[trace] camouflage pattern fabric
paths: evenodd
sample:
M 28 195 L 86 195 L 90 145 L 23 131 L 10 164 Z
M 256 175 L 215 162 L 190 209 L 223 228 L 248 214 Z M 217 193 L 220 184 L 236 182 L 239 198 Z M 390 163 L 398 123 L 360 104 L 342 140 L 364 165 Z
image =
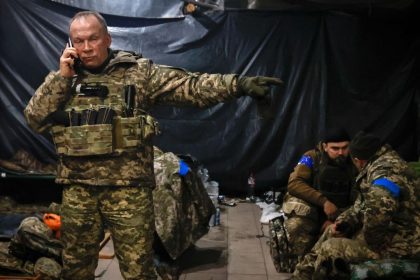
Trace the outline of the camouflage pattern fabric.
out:
M 415 261 L 415 260 L 388 259 L 387 259 L 381 260 L 372 260 L 357 264 L 351 264 L 350 266 L 351 280 L 374 279 L 398 279 L 403 276 L 407 276 L 411 279 L 416 279 L 420 278 L 420 260 Z
M 40 257 L 33 261 L 26 255 L 22 257 L 18 257 L 12 254 L 10 250 L 10 242 L 0 242 L 0 274 L 15 275 L 17 274 L 27 276 L 38 276 L 44 280 L 56 280 L 60 279 L 61 271 L 61 266 L 58 262 L 51 258 L 45 257 Z M 35 224 L 37 223 L 32 223 L 34 229 L 41 228 Z M 45 247 L 41 250 L 45 253 Z M 25 225 L 29 224 L 26 220 Z M 29 242 L 34 244 L 34 241 Z
M 119 262 L 120 270 L 124 279 L 157 279 L 154 270 L 152 245 L 154 229 L 154 216 L 151 186 L 141 188 L 135 187 L 124 187 L 118 186 L 100 187 L 81 185 L 65 185 L 63 191 L 63 197 L 61 210 L 62 216 L 62 226 L 61 237 L 65 246 L 63 252 L 63 279 L 94 279 L 94 273 L 98 262 L 99 248 L 100 242 L 103 238 L 105 225 L 110 231 L 113 238 L 115 253 Z
M 152 257 L 152 247 L 154 227 L 154 219 L 152 199 L 152 190 L 154 186 L 153 161 L 153 148 L 150 140 L 117 155 L 87 156 L 61 156 L 58 164 L 56 182 L 66 185 L 63 194 L 62 217 L 62 239 L 66 246 L 63 253 L 64 265 L 64 279 L 93 279 L 93 273 L 97 263 L 98 247 L 103 229 L 102 221 L 108 223 L 116 245 L 115 249 L 124 279 L 154 279 Z M 25 117 L 30 127 L 38 132 L 44 132 L 60 125 L 54 118 L 55 114 L 64 108 L 68 109 L 77 85 L 83 84 L 84 80 L 94 78 L 99 79 L 106 78 L 108 84 L 121 88 L 134 85 L 135 93 L 133 114 L 136 118 L 156 104 L 187 105 L 206 107 L 242 96 L 237 87 L 237 75 L 206 74 L 190 73 L 183 70 L 154 64 L 149 60 L 125 51 L 113 51 L 110 60 L 101 73 L 93 74 L 82 69 L 75 78 L 62 78 L 58 72 L 51 72 L 32 97 L 24 111 Z M 123 110 L 116 110 L 116 117 L 122 117 Z M 92 108 L 100 105 L 91 101 Z M 98 103 L 101 98 L 95 98 Z M 122 106 L 128 104 L 116 104 Z
M 312 204 L 318 207 L 323 207 L 323 205 L 327 199 L 327 195 L 322 193 L 319 186 L 320 172 L 323 166 L 327 166 L 329 165 L 327 157 L 329 157 L 322 152 L 322 142 L 316 147 L 318 148 L 305 152 L 298 164 L 295 166 L 294 171 L 290 174 L 287 188 L 289 194 Z M 349 175 L 351 180 L 357 173 L 351 161 L 347 161 L 342 170 Z M 351 204 L 354 200 L 352 191 L 347 206 Z
M 378 259 L 379 255 L 367 247 L 361 239 L 359 235 L 353 239 L 343 238 L 334 238 L 332 232 L 332 226 L 329 226 L 324 232 L 313 247 L 310 252 L 305 255 L 303 259 L 299 261 L 294 272 L 293 271 L 292 279 L 296 280 L 317 279 L 328 279 L 328 277 L 342 277 L 346 272 L 349 277 L 349 272 L 347 267 L 334 267 L 334 260 L 344 260 L 348 262 L 351 260 L 352 262 L 363 261 L 369 259 Z
M 290 242 L 291 237 L 284 223 L 286 218 L 282 217 L 277 217 L 269 221 L 269 241 L 270 253 L 277 272 L 293 272 L 297 263 L 299 255 L 294 252 Z
M 60 279 L 62 269 L 61 265 L 51 258 L 41 257 L 36 262 L 34 266 L 34 274 L 40 276 L 40 279 L 45 280 L 56 280 Z
M 317 148 L 306 152 L 303 157 L 309 159 L 310 163 L 300 161 L 290 175 L 288 186 L 288 191 L 284 198 L 281 210 L 285 213 L 287 218 L 284 223 L 289 236 L 289 244 L 294 255 L 296 255 L 296 260 L 280 266 L 287 267 L 286 272 L 294 271 L 294 265 L 312 248 L 320 234 L 321 229 L 323 224 L 326 220 L 323 210 L 323 205 L 327 199 L 334 202 L 332 191 L 328 193 L 321 190 L 321 178 L 335 180 L 338 175 L 333 178 L 326 178 L 327 174 L 321 174 L 325 170 L 332 170 L 327 168 L 330 165 L 327 154 L 321 152 L 322 147 L 321 142 Z M 355 173 L 354 165 L 349 161 L 341 168 L 336 168 L 338 174 L 344 177 L 337 181 L 338 187 L 335 191 L 339 194 L 339 188 L 343 183 L 343 190 L 347 190 L 349 195 L 346 200 L 340 199 L 344 205 L 349 206 L 354 199 L 352 195 L 354 191 L 349 190 L 349 180 Z M 342 212 L 345 208 L 340 208 L 338 212 Z
M 61 77 L 58 72 L 53 72 L 48 75 L 29 102 L 24 112 L 29 125 L 36 131 L 41 132 L 49 129 L 58 124 L 51 118 L 51 114 L 66 106 L 71 100 L 72 85 L 76 83 L 81 83 L 93 75 L 97 78 L 106 77 L 108 84 L 117 84 L 122 86 L 134 85 L 136 90 L 134 110 L 134 116 L 139 115 L 142 109 L 146 111 L 154 104 L 189 105 L 201 107 L 207 107 L 217 103 L 233 99 L 241 95 L 237 89 L 237 75 L 205 74 L 190 73 L 180 69 L 154 64 L 149 59 L 144 59 L 124 51 L 115 51 L 111 60 L 102 73 L 94 75 L 82 70 L 76 80 Z M 131 151 L 116 155 L 83 157 L 71 156 L 62 157 L 59 163 L 56 181 L 63 184 L 78 183 L 90 185 L 117 186 L 138 186 L 153 183 L 153 154 L 152 143 L 144 143 Z M 95 106 L 99 104 L 91 104 Z
M 202 182 L 194 170 L 190 170 L 185 176 L 179 176 L 179 158 L 174 154 L 169 152 L 164 153 L 155 146 L 155 156 L 154 167 L 156 179 L 156 188 L 153 192 L 153 198 L 155 209 L 155 219 L 156 231 L 166 250 L 172 259 L 178 258 L 187 248 L 193 244 L 209 230 L 208 222 L 215 209 L 206 191 Z
M 47 164 L 40 162 L 31 154 L 24 150 L 20 149 L 14 154 L 12 158 L 6 160 L 4 159 L 0 159 L 0 167 L 16 172 L 24 173 L 37 174 L 55 174 L 56 169 L 54 164 Z
M 282 206 L 282 211 L 286 214 L 287 218 L 285 221 L 285 227 L 288 229 L 290 244 L 294 253 L 299 256 L 303 256 L 314 244 L 320 232 L 321 224 L 319 216 L 320 208 L 303 200 L 290 195 L 286 193 L 285 200 Z
M 403 257 L 420 257 L 420 206 L 418 202 L 420 197 L 420 182 L 414 171 L 399 156 L 390 146 L 386 145 L 378 151 L 374 157 L 360 173 L 355 181 L 360 187 L 361 192 L 359 197 L 354 206 L 342 214 L 337 220 L 347 222 L 357 228 L 359 227 L 368 246 L 374 250 L 381 253 L 382 257 L 386 258 Z M 379 178 L 386 178 L 400 187 L 400 195 L 396 198 L 385 188 L 378 186 L 373 186 L 372 182 Z
M 5 273 L 12 272 L 18 272 L 27 275 L 33 275 L 34 271 L 34 263 L 30 261 L 19 258 L 9 253 L 9 243 L 7 242 L 0 242 L 0 271 L 4 271 Z
M 333 269 L 334 259 L 338 258 L 346 264 L 359 262 L 367 260 L 387 259 L 392 258 L 419 259 L 420 253 L 420 214 L 418 200 L 420 184 L 413 170 L 386 144 L 379 150 L 358 175 L 356 182 L 360 189 L 360 193 L 354 205 L 348 209 L 336 219 L 340 222 L 345 222 L 352 226 L 356 233 L 351 238 L 333 238 L 331 234 L 331 227 L 325 232 L 312 249 L 297 266 L 292 279 L 311 279 L 312 274 L 326 277 Z M 371 184 L 374 180 L 384 177 L 397 184 L 400 190 L 400 196 L 395 196 L 387 189 Z
M 9 249 L 10 253 L 17 257 L 34 262 L 41 257 L 49 257 L 61 262 L 63 245 L 60 240 L 55 239 L 51 229 L 37 217 L 28 217 L 22 221 L 16 233 L 12 238 L 10 242 Z

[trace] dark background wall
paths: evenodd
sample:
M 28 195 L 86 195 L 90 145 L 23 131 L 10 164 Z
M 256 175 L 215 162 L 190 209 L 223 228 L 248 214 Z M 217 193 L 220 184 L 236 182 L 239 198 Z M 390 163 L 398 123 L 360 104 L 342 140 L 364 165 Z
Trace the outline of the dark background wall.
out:
M 352 6 L 348 9 L 327 6 L 271 10 L 230 9 L 220 10 L 199 9 L 194 15 L 183 15 L 183 2 L 170 0 L 133 2 L 121 1 L 116 5 L 109 1 L 79 1 L 78 7 L 70 6 L 71 1 L 28 0 L 5 0 L 0 2 L 0 135 L 0 158 L 9 158 L 19 149 L 29 150 L 41 161 L 50 162 L 55 160 L 54 150 L 48 135 L 38 136 L 27 127 L 22 112 L 28 101 L 47 73 L 58 68 L 58 59 L 67 39 L 68 21 L 81 8 L 95 9 L 104 13 L 113 39 L 113 48 L 139 52 L 156 63 L 181 67 L 193 72 L 232 73 L 243 75 L 263 75 L 279 77 L 285 81 L 284 89 L 274 88 L 270 94 L 271 104 L 263 107 L 249 97 L 243 97 L 233 102 L 218 105 L 204 110 L 163 106 L 155 108 L 152 113 L 159 120 L 163 134 L 154 142 L 163 149 L 177 153 L 193 155 L 208 168 L 212 179 L 219 181 L 222 193 L 239 193 L 245 191 L 246 179 L 251 171 L 255 173 L 259 192 L 273 187 L 281 190 L 286 184 L 288 175 L 303 152 L 314 147 L 329 126 L 344 126 L 352 136 L 361 128 L 376 133 L 385 141 L 393 145 L 406 160 L 417 160 L 419 155 L 419 63 L 420 38 L 418 9 L 415 5 L 402 9 L 368 6 Z M 261 108 L 269 111 L 268 117 L 260 112 Z

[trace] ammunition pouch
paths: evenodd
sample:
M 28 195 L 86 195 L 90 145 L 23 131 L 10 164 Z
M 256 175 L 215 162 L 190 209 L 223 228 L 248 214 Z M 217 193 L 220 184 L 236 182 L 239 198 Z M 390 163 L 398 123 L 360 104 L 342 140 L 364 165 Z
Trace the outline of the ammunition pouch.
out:
M 158 124 L 151 115 L 141 115 L 139 116 L 126 118 L 118 116 L 113 118 L 112 124 L 101 124 L 74 126 L 55 126 L 51 130 L 58 155 L 73 156 L 84 156 L 107 155 L 118 155 L 125 151 L 135 149 L 148 142 L 155 135 L 159 133 Z
M 94 125 L 71 126 L 67 127 L 57 126 L 52 129 L 53 138 L 56 146 L 57 152 L 60 155 L 75 156 L 102 155 L 112 153 L 113 149 L 112 144 L 112 125 L 108 124 L 98 124 Z

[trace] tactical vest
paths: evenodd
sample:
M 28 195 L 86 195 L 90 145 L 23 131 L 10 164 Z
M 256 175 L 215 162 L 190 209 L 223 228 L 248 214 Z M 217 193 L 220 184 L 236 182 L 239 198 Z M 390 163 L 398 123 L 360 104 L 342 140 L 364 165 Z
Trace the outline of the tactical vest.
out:
M 124 75 L 120 72 L 114 73 L 97 75 L 93 74 L 88 74 L 81 79 L 77 77 L 73 83 L 72 90 L 72 97 L 63 109 L 68 116 L 68 126 L 54 126 L 51 131 L 58 155 L 72 156 L 119 155 L 125 151 L 135 150 L 141 146 L 159 132 L 158 125 L 154 118 L 141 109 L 134 109 L 135 91 L 134 85 L 126 85 Z
M 352 165 L 350 162 L 346 162 L 345 166 L 338 166 L 331 163 L 327 156 L 319 151 L 317 151 L 317 156 L 320 160 L 315 161 L 314 168 L 314 187 L 319 191 L 339 208 L 345 208 L 352 204 L 352 189 L 354 182 L 354 175 Z

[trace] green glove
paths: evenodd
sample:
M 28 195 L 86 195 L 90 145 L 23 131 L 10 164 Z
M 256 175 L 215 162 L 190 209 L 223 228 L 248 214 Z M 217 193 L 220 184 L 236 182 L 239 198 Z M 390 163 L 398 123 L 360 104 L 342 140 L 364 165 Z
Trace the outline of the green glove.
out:
M 277 86 L 283 85 L 283 81 L 279 78 L 259 76 L 253 77 L 240 77 L 238 80 L 238 88 L 240 92 L 244 95 L 248 95 L 254 98 L 263 99 L 270 91 L 270 86 L 279 85 Z

